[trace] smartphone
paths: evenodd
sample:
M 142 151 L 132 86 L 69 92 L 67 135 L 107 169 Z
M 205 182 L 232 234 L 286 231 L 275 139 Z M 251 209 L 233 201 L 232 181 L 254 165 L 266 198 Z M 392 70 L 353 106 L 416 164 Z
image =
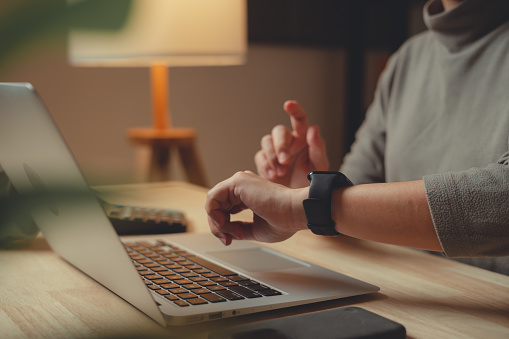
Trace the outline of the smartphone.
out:
M 306 339 L 310 338 L 331 339 L 347 339 L 360 338 L 365 339 L 372 338 L 383 339 L 388 338 L 395 339 L 406 338 L 406 330 L 404 326 L 394 321 L 359 307 L 343 307 L 338 308 L 261 321 L 216 331 L 209 334 L 209 339 L 256 339 L 260 338 L 267 339 Z

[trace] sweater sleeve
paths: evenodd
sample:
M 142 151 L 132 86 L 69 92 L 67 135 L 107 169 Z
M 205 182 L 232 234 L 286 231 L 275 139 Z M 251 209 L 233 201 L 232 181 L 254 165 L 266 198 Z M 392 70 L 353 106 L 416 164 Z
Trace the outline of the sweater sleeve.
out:
M 444 250 L 444 254 L 449 257 L 509 256 L 509 152 L 506 152 L 498 161 L 483 168 L 473 168 L 465 171 L 436 174 L 425 176 L 424 180 L 428 202 L 437 234 Z
M 390 58 L 386 68 L 382 73 L 379 79 L 372 103 L 366 113 L 366 117 L 358 131 L 356 132 L 355 139 L 350 151 L 344 158 L 340 170 L 355 184 L 378 183 L 385 182 L 385 153 L 386 131 L 386 112 L 389 100 L 392 81 L 397 57 L 397 53 Z

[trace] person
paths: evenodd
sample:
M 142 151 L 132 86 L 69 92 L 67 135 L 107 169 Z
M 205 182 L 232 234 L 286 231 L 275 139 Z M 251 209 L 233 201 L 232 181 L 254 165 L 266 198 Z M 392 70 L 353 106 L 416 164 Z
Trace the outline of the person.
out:
M 379 80 L 374 98 L 349 153 L 345 157 L 340 169 L 355 185 L 332 190 L 331 215 L 338 233 L 358 238 L 427 250 L 493 271 L 509 274 L 509 98 L 509 0 L 430 0 L 425 4 L 423 14 L 428 30 L 409 39 L 390 59 Z M 227 245 L 234 239 L 249 239 L 267 242 L 283 241 L 299 231 L 307 228 L 303 200 L 308 197 L 309 189 L 306 173 L 316 170 L 328 170 L 326 146 L 317 126 L 310 126 L 305 109 L 296 100 L 284 103 L 284 110 L 289 114 L 292 128 L 277 126 L 261 140 L 261 150 L 254 156 L 258 173 L 239 172 L 209 190 L 206 205 L 211 232 Z M 253 222 L 230 221 L 230 216 L 244 209 L 252 209 Z

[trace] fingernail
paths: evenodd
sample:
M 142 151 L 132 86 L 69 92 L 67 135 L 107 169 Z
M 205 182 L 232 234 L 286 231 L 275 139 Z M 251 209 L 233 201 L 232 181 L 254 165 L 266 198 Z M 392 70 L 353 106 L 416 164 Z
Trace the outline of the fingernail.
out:
M 267 171 L 267 173 L 270 179 L 274 179 L 276 175 L 274 171 L 274 170 L 271 169 Z
M 232 236 L 228 234 L 222 234 L 218 237 L 225 246 L 229 246 L 232 242 Z
M 284 152 L 281 152 L 278 157 L 278 161 L 281 163 L 286 163 L 289 159 L 290 158 L 288 153 Z
M 227 246 L 226 241 L 226 239 L 222 237 L 218 237 L 218 238 L 223 244 L 223 245 Z

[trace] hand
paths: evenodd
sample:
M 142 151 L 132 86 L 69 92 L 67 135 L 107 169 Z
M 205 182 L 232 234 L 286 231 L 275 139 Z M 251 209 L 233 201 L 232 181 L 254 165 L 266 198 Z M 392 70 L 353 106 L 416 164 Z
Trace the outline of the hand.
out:
M 251 172 L 239 172 L 230 178 L 218 184 L 209 191 L 205 206 L 211 231 L 217 237 L 226 245 L 230 244 L 233 238 L 239 240 L 246 239 L 267 242 L 275 242 L 285 240 L 301 229 L 306 229 L 306 219 L 302 204 L 308 193 L 308 188 L 298 189 L 292 189 L 269 181 Z M 245 209 L 251 209 L 254 215 L 253 222 L 231 221 L 230 216 Z
M 293 131 L 283 125 L 279 125 L 274 127 L 270 135 L 265 135 L 261 141 L 261 150 L 256 153 L 255 158 L 255 162 L 257 169 L 259 175 L 271 181 L 290 187 L 295 188 L 308 186 L 307 177 L 308 173 L 315 170 L 328 170 L 329 166 L 326 150 L 326 145 L 322 137 L 321 138 L 318 126 L 309 126 L 307 114 L 301 105 L 295 101 L 287 101 L 284 105 L 284 109 L 290 116 Z

